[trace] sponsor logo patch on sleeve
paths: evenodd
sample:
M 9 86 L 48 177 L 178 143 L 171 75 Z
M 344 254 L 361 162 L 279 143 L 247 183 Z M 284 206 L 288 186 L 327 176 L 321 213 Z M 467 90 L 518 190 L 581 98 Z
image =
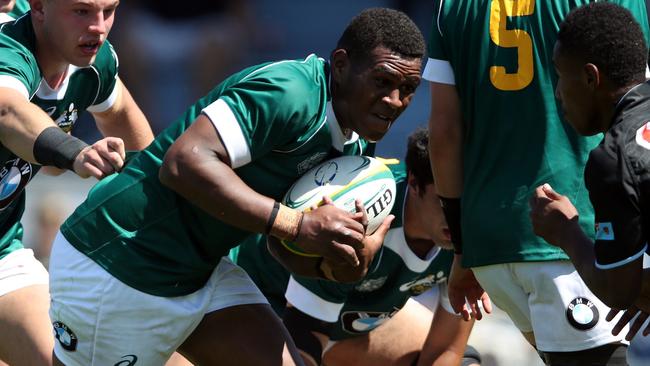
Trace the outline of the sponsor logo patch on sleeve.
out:
M 613 241 L 615 237 L 614 236 L 613 227 L 611 222 L 604 222 L 600 223 L 596 223 L 595 226 L 595 232 L 596 230 L 595 239 L 598 240 Z
M 637 130 L 636 137 L 636 141 L 638 145 L 646 149 L 650 150 L 650 121 L 645 123 L 642 127 Z

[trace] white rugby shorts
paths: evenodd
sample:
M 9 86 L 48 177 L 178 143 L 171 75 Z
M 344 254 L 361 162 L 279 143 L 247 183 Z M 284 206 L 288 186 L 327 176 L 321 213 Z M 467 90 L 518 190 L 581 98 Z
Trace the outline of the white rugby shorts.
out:
M 489 295 L 493 303 L 506 312 L 522 333 L 533 332 L 539 350 L 547 352 L 566 352 L 584 350 L 610 343 L 622 341 L 627 330 L 622 331 L 618 336 L 613 336 L 610 332 L 616 321 L 607 322 L 605 318 L 610 309 L 593 294 L 582 280 L 570 261 L 550 261 L 546 262 L 528 262 L 499 264 L 472 268 L 476 278 Z
M 55 332 L 55 353 L 58 359 L 68 366 L 109 365 L 161 366 L 194 330 L 206 314 L 237 305 L 268 303 L 244 270 L 234 264 L 227 257 L 222 258 L 204 287 L 189 295 L 176 297 L 158 297 L 139 291 L 119 281 L 88 257 L 76 249 L 59 233 L 54 241 L 50 264 L 50 285 L 51 301 L 50 316 Z

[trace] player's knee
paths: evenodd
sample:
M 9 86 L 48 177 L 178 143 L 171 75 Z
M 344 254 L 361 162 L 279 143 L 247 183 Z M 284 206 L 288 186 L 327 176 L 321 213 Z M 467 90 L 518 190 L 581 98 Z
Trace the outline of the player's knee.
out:
M 613 343 L 585 350 L 572 352 L 543 352 L 546 365 L 551 366 L 627 366 L 626 355 L 627 346 L 619 343 Z

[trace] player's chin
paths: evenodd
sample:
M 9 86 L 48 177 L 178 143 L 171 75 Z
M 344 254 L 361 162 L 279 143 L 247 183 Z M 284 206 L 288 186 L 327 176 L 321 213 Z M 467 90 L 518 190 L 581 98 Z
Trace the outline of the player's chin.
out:
M 381 140 L 386 134 L 389 130 L 391 123 L 387 122 L 382 123 L 367 124 L 370 128 L 363 132 L 364 133 L 359 133 L 360 136 L 367 140 L 371 142 L 375 142 Z

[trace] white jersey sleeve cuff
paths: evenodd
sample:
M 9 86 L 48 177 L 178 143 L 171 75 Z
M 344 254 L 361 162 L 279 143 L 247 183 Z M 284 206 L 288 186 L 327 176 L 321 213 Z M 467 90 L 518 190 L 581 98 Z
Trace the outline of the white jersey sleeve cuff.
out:
M 595 267 L 602 270 L 612 269 L 615 268 L 620 267 L 634 261 L 635 260 L 641 257 L 646 251 L 648 247 L 648 246 L 647 242 L 646 244 L 641 251 L 627 258 L 617 262 L 608 264 L 599 264 L 597 260 L 595 262 Z
M 428 58 L 425 68 L 423 72 L 423 78 L 431 82 L 435 82 L 444 84 L 455 85 L 455 78 L 451 64 L 447 61 L 443 60 Z
M 230 158 L 232 168 L 234 169 L 245 165 L 251 162 L 251 154 L 250 149 L 239 124 L 234 114 L 226 102 L 220 98 L 203 109 L 202 113 L 206 115 L 211 121 L 221 138 L 221 140 Z
M 103 112 L 107 110 L 113 106 L 117 98 L 119 90 L 118 89 L 118 85 L 121 85 L 117 80 L 112 91 L 108 98 L 101 103 L 92 105 L 87 108 L 87 111 L 94 113 L 99 113 Z
M 314 318 L 327 322 L 333 323 L 338 321 L 339 315 L 344 305 L 345 304 L 333 303 L 325 300 L 319 297 L 296 281 L 291 277 L 289 281 L 285 296 L 288 302 L 302 312 Z
M 5 87 L 16 90 L 28 100 L 30 99 L 28 91 L 26 87 L 21 81 L 16 78 L 12 76 L 6 75 L 0 75 L 0 87 Z

